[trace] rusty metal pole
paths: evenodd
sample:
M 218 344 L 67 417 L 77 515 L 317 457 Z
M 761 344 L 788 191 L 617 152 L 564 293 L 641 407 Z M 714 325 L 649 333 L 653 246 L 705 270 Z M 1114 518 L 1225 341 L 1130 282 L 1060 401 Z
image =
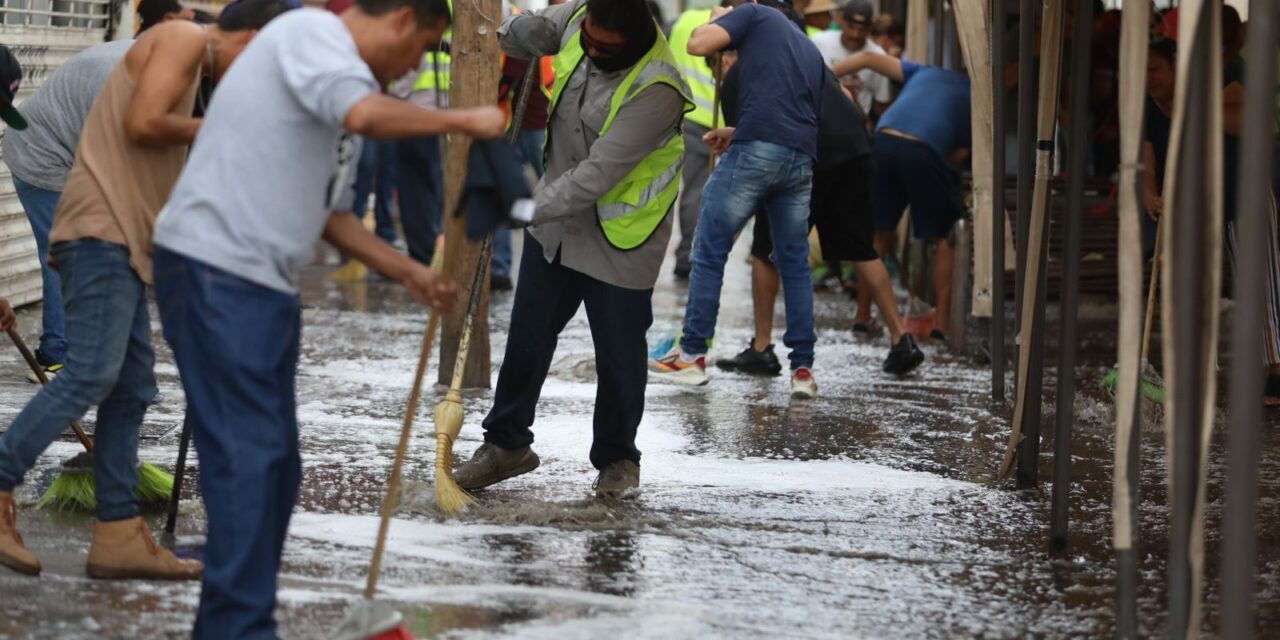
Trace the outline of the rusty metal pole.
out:
M 992 399 L 997 402 L 1003 402 L 1005 398 L 1005 368 L 1006 364 L 1005 341 L 1005 220 L 1006 199 L 1005 180 L 1006 167 L 1005 126 L 1005 69 L 1007 62 L 1005 47 L 1005 27 L 1007 20 L 1008 0 L 992 0 L 991 36 L 993 85 L 993 135 L 994 143 L 992 149 L 993 179 L 992 270 L 992 312 L 989 336 L 992 372 Z
M 1074 420 L 1075 370 L 1077 343 L 1077 317 L 1079 297 L 1079 271 L 1081 248 L 1081 223 L 1084 205 L 1084 174 L 1086 167 L 1089 123 L 1087 116 L 1090 80 L 1093 9 L 1092 0 L 1076 0 L 1072 46 L 1070 113 L 1070 146 L 1068 150 L 1068 199 L 1066 208 L 1065 249 L 1063 259 L 1056 417 L 1050 546 L 1051 554 L 1064 555 L 1068 547 L 1071 452 L 1072 429 Z
M 1223 528 L 1222 602 L 1221 619 L 1224 639 L 1251 638 L 1255 635 L 1254 595 L 1257 558 L 1256 510 L 1260 438 L 1262 381 L 1257 354 L 1262 352 L 1261 328 L 1264 320 L 1267 280 L 1267 233 L 1276 234 L 1270 214 L 1272 205 L 1271 178 L 1273 145 L 1274 81 L 1276 77 L 1277 7 L 1275 0 L 1253 0 L 1250 5 L 1249 33 L 1251 41 L 1262 47 L 1271 46 L 1250 57 L 1247 69 L 1239 180 L 1239 208 L 1236 214 L 1235 318 L 1232 324 L 1232 362 L 1225 513 Z
M 1028 233 L 1027 229 L 1032 207 L 1035 164 L 1036 119 L 1037 107 L 1036 101 L 1035 24 L 1036 0 L 1019 0 L 1019 41 L 1017 58 L 1019 67 L 1018 92 L 1018 109 L 1017 206 L 1015 220 L 1016 235 L 1015 240 L 1017 265 L 1015 272 L 1015 327 L 1021 327 Z M 1019 339 L 1014 350 L 1015 363 L 1019 357 L 1025 337 L 1020 337 L 1015 334 Z

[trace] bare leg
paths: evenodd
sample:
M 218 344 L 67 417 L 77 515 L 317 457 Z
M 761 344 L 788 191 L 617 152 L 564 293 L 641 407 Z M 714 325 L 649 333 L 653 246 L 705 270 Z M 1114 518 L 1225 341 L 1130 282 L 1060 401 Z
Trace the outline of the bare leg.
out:
M 936 328 L 944 334 L 950 335 L 950 318 L 952 290 L 952 282 L 954 267 L 954 248 L 947 239 L 937 242 L 933 274 L 934 278 L 935 294 L 937 299 L 936 320 Z
M 866 322 L 861 319 L 863 307 L 861 300 L 864 293 L 869 300 L 873 297 L 883 319 L 891 334 L 891 345 L 897 345 L 905 332 L 905 326 L 894 293 L 889 273 L 881 259 L 855 263 L 860 280 L 859 297 L 859 322 Z M 869 307 L 866 311 L 869 320 L 870 314 Z
M 773 326 L 775 301 L 780 288 L 780 277 L 774 266 L 757 258 L 752 257 L 752 284 L 753 310 L 755 333 L 753 348 L 757 351 L 763 352 L 771 343 Z

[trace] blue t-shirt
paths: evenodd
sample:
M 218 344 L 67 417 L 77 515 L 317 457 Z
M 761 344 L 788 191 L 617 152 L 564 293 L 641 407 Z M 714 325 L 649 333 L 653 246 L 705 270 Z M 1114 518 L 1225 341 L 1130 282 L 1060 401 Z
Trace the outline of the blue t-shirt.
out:
M 763 141 L 798 150 L 816 158 L 818 129 L 825 63 L 818 49 L 800 29 L 778 10 L 754 4 L 744 4 L 714 22 L 730 33 L 731 41 L 729 48 L 739 51 L 738 66 L 741 70 L 740 111 L 734 141 Z
M 904 86 L 897 99 L 879 122 L 878 129 L 889 128 L 916 137 L 928 144 L 945 160 L 957 149 L 971 147 L 971 92 L 969 79 L 962 74 L 930 66 L 903 61 Z

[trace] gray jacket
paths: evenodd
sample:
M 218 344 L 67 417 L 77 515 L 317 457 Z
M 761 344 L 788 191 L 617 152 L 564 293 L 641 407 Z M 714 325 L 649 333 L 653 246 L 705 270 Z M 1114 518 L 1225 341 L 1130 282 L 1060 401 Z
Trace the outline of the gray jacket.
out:
M 684 98 L 669 86 L 656 83 L 622 106 L 606 136 L 598 137 L 610 108 L 610 101 L 628 72 L 602 73 L 586 56 L 569 78 L 548 125 L 546 172 L 535 195 L 537 208 L 530 232 L 544 247 L 544 258 L 551 263 L 559 252 L 562 265 L 603 282 L 628 289 L 653 289 L 667 250 L 671 232 L 670 214 L 646 243 L 630 251 L 617 250 L 606 240 L 597 218 L 596 202 L 631 172 L 639 162 L 678 133 L 684 110 Z M 535 13 L 527 12 L 506 17 L 498 32 L 504 52 L 525 59 L 557 54 L 570 19 L 587 0 L 576 0 Z

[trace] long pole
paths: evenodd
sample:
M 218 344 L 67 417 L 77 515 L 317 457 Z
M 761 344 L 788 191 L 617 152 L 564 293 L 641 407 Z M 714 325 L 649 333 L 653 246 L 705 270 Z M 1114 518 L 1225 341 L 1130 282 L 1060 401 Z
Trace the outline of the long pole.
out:
M 1060 555 L 1065 554 L 1068 547 L 1071 444 L 1074 413 L 1079 271 L 1081 247 L 1081 226 L 1088 126 L 1087 112 L 1090 85 L 1091 47 L 1093 3 L 1089 0 L 1075 0 L 1075 30 L 1072 44 L 1070 113 L 1070 146 L 1068 152 L 1068 196 L 1065 231 L 1065 254 L 1063 260 L 1063 286 L 1060 307 L 1061 323 L 1060 327 L 1056 423 L 1051 525 L 1051 552 Z
M 992 399 L 1001 403 L 1005 398 L 1005 289 L 1004 285 L 1005 267 L 1005 199 L 1005 154 L 1005 69 L 1007 62 L 1005 48 L 1005 29 L 1007 13 L 1007 0 L 992 0 L 993 7 L 991 25 L 992 70 L 993 76 L 993 137 L 992 160 L 993 167 L 992 282 L 992 309 L 990 329 L 990 346 L 992 361 Z
M 1140 452 L 1139 404 L 1140 352 L 1144 338 L 1142 326 L 1143 274 L 1141 247 L 1139 192 L 1142 177 L 1141 156 L 1150 11 L 1149 3 L 1130 2 L 1123 9 L 1119 76 L 1120 84 L 1121 166 L 1118 198 L 1120 232 L 1118 242 L 1118 263 L 1120 298 L 1117 347 L 1119 367 L 1119 379 L 1116 391 L 1116 432 L 1112 498 L 1113 544 L 1116 554 L 1116 637 L 1127 640 L 1137 639 L 1137 506 L 1139 498 Z M 1153 310 L 1154 302 L 1147 309 Z
M 934 13 L 934 47 L 932 53 L 932 61 L 933 66 L 943 68 L 944 58 L 945 22 L 945 8 L 946 0 L 937 0 L 935 5 L 936 9 Z
M 1266 233 L 1275 234 L 1270 183 L 1273 153 L 1272 118 L 1274 114 L 1275 44 L 1251 57 L 1247 69 L 1239 180 L 1239 208 L 1236 214 L 1237 261 L 1235 287 L 1236 317 L 1232 325 L 1232 363 L 1225 516 L 1223 527 L 1222 604 L 1223 638 L 1254 638 L 1255 629 L 1254 598 L 1257 555 L 1256 512 L 1261 413 L 1258 399 L 1262 394 L 1262 381 L 1258 374 L 1257 354 L 1262 352 L 1260 328 L 1264 319 L 1267 280 Z M 1276 0 L 1253 0 L 1250 5 L 1249 38 L 1264 47 L 1278 40 Z
M 1036 100 L 1036 77 L 1034 41 L 1035 29 L 1036 0 L 1020 0 L 1019 8 L 1018 81 L 1018 120 L 1017 131 L 1018 147 L 1017 210 L 1015 220 L 1016 267 L 1015 272 L 1015 326 L 1020 327 L 1022 322 L 1024 281 L 1027 264 L 1027 224 L 1032 210 L 1034 172 Z M 1015 361 L 1019 358 L 1026 336 L 1018 336 L 1014 354 Z

